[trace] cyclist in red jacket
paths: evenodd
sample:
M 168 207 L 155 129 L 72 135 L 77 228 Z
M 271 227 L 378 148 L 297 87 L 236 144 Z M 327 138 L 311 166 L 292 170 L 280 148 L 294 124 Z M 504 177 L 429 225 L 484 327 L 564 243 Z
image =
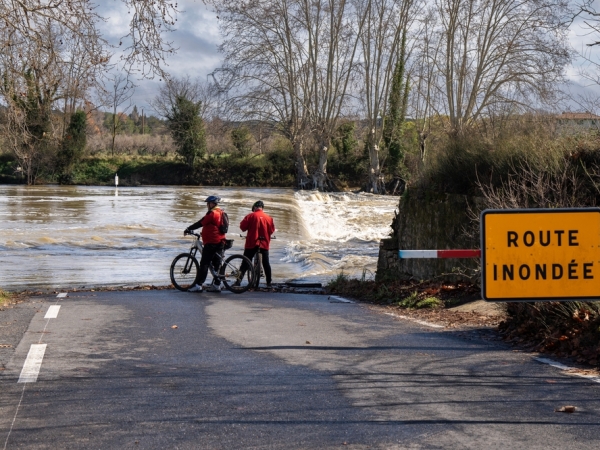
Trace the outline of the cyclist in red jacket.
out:
M 221 200 L 218 196 L 210 196 L 205 200 L 208 211 L 205 216 L 195 223 L 191 225 L 184 231 L 184 235 L 191 231 L 195 230 L 202 227 L 201 236 L 204 245 L 200 262 L 200 269 L 194 285 L 187 290 L 190 292 L 201 292 L 205 289 L 210 292 L 221 292 L 220 280 L 214 278 L 212 283 L 208 284 L 203 284 L 207 277 L 210 262 L 218 273 L 220 266 L 220 260 L 217 254 L 223 250 L 226 237 L 219 229 L 222 222 L 222 211 L 218 206 Z
M 240 224 L 241 231 L 247 232 L 245 244 L 244 256 L 248 257 L 251 262 L 258 250 L 262 255 L 262 260 L 267 286 L 267 288 L 271 288 L 272 276 L 271 267 L 269 261 L 269 251 L 271 236 L 275 231 L 275 226 L 272 218 L 263 211 L 264 207 L 264 203 L 260 200 L 255 202 L 252 208 L 252 213 L 244 217 Z M 247 268 L 241 267 L 243 273 Z

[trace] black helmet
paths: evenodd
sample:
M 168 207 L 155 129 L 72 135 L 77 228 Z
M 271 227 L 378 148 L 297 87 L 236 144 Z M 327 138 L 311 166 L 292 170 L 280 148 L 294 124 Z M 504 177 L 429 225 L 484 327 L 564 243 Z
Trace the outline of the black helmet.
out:
M 263 201 L 259 200 L 254 203 L 252 207 L 252 211 L 254 211 L 258 208 L 264 209 L 264 205 Z
M 221 198 L 217 196 L 212 195 L 207 198 L 206 197 L 205 203 L 213 203 L 217 204 L 220 203 L 221 199 Z

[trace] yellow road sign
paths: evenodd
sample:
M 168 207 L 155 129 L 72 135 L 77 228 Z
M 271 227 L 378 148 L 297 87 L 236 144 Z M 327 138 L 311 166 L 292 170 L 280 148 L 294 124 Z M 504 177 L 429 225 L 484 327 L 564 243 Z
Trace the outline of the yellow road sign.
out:
M 492 301 L 571 300 L 600 299 L 600 208 L 574 209 L 484 210 L 481 215 L 482 281 L 482 295 L 485 300 Z

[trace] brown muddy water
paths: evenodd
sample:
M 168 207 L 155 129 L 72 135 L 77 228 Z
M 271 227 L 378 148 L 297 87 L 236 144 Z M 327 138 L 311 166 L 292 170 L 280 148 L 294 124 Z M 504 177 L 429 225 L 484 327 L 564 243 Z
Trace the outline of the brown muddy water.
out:
M 375 270 L 379 241 L 390 233 L 390 226 L 399 198 L 349 193 L 324 194 L 310 191 L 296 192 L 290 189 L 216 188 L 204 187 L 140 187 L 22 186 L 2 185 L 0 189 L 0 288 L 11 291 L 30 289 L 69 288 L 89 288 L 106 286 L 169 285 L 169 266 L 176 255 L 189 249 L 193 239 L 183 236 L 183 230 L 202 216 L 207 209 L 203 201 L 208 195 L 218 195 L 223 198 L 222 206 L 228 213 L 231 222 L 228 236 L 236 241 L 227 254 L 242 253 L 244 240 L 240 237 L 239 223 L 258 199 L 265 201 L 265 211 L 273 217 L 277 230 L 270 253 L 274 282 L 296 281 L 327 282 L 341 272 L 353 276 L 373 276 Z

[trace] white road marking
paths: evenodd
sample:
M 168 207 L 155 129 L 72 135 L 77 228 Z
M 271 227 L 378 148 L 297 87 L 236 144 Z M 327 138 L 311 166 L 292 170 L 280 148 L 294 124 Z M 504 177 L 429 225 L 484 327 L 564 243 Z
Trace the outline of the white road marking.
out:
M 571 369 L 570 367 L 546 358 L 536 357 L 534 360 L 557 368 L 561 370 L 567 370 Z
M 47 319 L 53 319 L 57 318 L 60 309 L 60 305 L 51 305 L 48 310 L 44 318 Z
M 18 383 L 23 383 L 36 382 L 38 377 L 47 344 L 32 344 L 28 354 L 19 378 Z
M 66 293 L 59 293 L 57 296 L 57 298 L 63 298 L 67 297 L 68 294 Z
M 445 326 L 431 323 L 415 319 L 412 318 L 407 316 L 390 313 L 386 313 L 384 314 L 388 315 L 406 320 L 407 320 L 426 326 L 433 328 L 445 328 Z
M 590 375 L 583 373 L 582 374 L 578 368 L 570 367 L 560 363 L 547 358 L 535 357 L 534 360 L 544 364 L 546 364 L 559 369 L 565 371 L 570 375 L 572 375 L 584 378 L 597 383 L 600 383 L 600 377 L 594 375 Z
M 353 301 L 337 296 L 331 296 L 328 298 L 335 300 L 336 303 L 354 303 Z
M 600 377 L 596 375 L 592 375 L 580 372 L 582 371 L 574 367 L 570 367 L 558 362 L 552 360 L 548 358 L 534 357 L 533 359 L 538 362 L 549 365 L 558 369 L 566 372 L 567 374 L 587 379 L 596 383 L 600 383 Z M 407 320 L 423 325 L 434 328 L 446 328 L 440 325 L 434 324 L 419 320 L 414 319 L 410 317 L 396 314 L 392 313 L 384 313 L 387 315 Z

